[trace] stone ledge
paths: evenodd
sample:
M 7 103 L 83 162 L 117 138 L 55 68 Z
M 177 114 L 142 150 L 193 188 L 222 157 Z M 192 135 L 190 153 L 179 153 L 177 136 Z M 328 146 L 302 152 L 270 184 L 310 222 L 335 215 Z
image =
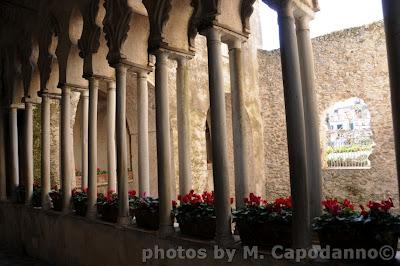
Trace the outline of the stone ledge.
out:
M 26 207 L 27 206 L 3 202 L 0 206 L 0 238 L 2 243 L 13 249 L 26 253 L 30 256 L 58 265 L 83 265 L 87 266 L 94 265 L 110 266 L 119 265 L 137 265 L 142 264 L 142 257 L 143 249 L 153 249 L 157 246 L 161 249 L 172 249 L 177 250 L 179 246 L 185 249 L 204 249 L 208 252 L 206 259 L 182 260 L 161 260 L 151 259 L 145 265 L 192 265 L 218 265 L 227 263 L 226 259 L 214 260 L 213 253 L 214 241 L 201 241 L 182 236 L 178 233 L 166 239 L 157 238 L 157 232 L 140 229 L 132 226 L 121 226 L 97 220 L 92 221 L 85 218 L 72 215 L 66 215 L 53 211 L 43 211 Z M 278 265 L 294 265 L 295 261 L 279 260 L 274 260 L 269 253 L 260 251 L 259 255 L 265 256 L 265 259 L 244 259 L 241 248 L 237 245 L 239 249 L 230 265 Z M 304 261 L 299 265 L 366 265 L 361 263 L 341 263 L 337 261 Z

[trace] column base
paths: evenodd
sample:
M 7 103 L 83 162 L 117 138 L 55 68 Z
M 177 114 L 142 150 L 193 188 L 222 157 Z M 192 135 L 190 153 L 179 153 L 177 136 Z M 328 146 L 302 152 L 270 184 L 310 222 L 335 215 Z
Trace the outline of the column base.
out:
M 216 235 L 216 236 L 215 240 L 218 246 L 223 247 L 233 247 L 237 244 L 236 243 L 234 239 L 232 234 L 228 234 L 230 235 Z
M 88 208 L 86 215 L 86 219 L 87 218 L 90 220 L 95 220 L 97 217 L 97 209 L 95 208 Z
M 172 235 L 176 232 L 175 231 L 172 225 L 160 225 L 158 233 L 158 235 L 160 238 L 164 238 Z
M 72 213 L 72 209 L 68 208 L 64 208 L 62 211 L 63 216 L 64 215 L 67 215 Z
M 130 223 L 130 217 L 128 216 L 120 216 L 119 218 L 118 216 L 117 224 L 122 226 L 129 225 Z

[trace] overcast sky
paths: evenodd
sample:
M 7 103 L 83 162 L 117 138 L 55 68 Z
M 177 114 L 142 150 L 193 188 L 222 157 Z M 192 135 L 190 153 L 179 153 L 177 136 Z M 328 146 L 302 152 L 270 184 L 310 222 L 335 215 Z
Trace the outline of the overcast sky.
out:
M 316 15 L 315 19 L 311 23 L 311 33 L 312 37 L 315 37 L 343 29 L 369 24 L 383 19 L 382 11 L 381 0 L 319 0 L 321 10 Z M 262 26 L 263 34 L 263 48 L 269 50 L 279 48 L 279 41 L 277 19 L 276 12 L 272 10 L 267 6 L 263 4 L 261 11 Z

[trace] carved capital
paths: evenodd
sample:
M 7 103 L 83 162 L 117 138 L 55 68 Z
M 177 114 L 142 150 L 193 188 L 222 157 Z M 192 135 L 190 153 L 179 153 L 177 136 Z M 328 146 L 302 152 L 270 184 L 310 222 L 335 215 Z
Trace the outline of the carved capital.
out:
M 129 24 L 132 17 L 133 13 L 131 9 L 126 0 L 105 0 L 104 6 L 106 10 L 106 15 L 103 21 L 104 28 L 103 29 L 109 50 L 107 57 L 108 62 L 112 66 L 116 65 L 116 64 L 126 57 L 121 53 L 121 49 L 122 45 L 126 39 L 129 29 Z
M 22 34 L 23 39 L 19 42 L 17 50 L 19 59 L 21 64 L 22 79 L 23 81 L 24 93 L 25 97 L 30 97 L 29 93 L 30 85 L 34 67 L 32 61 L 31 63 L 32 47 L 32 35 L 30 31 L 25 31 L 23 35 Z
M 293 14 L 294 8 L 293 0 L 263 0 L 265 3 L 273 9 L 277 11 L 279 17 L 289 17 L 293 18 Z
M 68 59 L 72 43 L 69 37 L 69 22 L 72 9 L 67 12 L 59 12 L 57 15 L 57 19 L 59 27 L 59 31 L 57 35 L 58 37 L 58 43 L 55 54 L 56 53 L 59 69 L 59 87 L 67 83 L 67 75 Z
M 155 51 L 165 44 L 164 27 L 169 19 L 170 12 L 172 8 L 172 3 L 171 5 L 172 0 L 143 0 L 143 4 L 144 4 L 147 10 L 149 18 L 150 24 L 150 34 L 148 44 L 148 49 L 150 53 Z
M 243 27 L 243 32 L 249 34 L 250 32 L 250 18 L 253 12 L 254 12 L 254 8 L 253 6 L 256 0 L 242 0 L 241 5 L 241 19 Z
M 56 22 L 53 16 L 48 16 L 44 22 L 41 26 L 41 31 L 39 37 L 39 52 L 38 65 L 40 76 L 40 88 L 43 92 L 47 91 L 46 86 L 50 76 L 51 72 L 51 67 L 53 59 L 53 55 L 50 54 L 49 49 L 52 42 L 52 37 L 55 32 L 57 27 L 55 24 Z
M 96 18 L 98 14 L 99 8 L 99 0 L 90 0 L 82 8 L 83 20 L 84 22 L 83 27 L 83 31 L 81 37 L 78 42 L 78 46 L 80 50 L 79 56 L 84 59 L 84 63 L 83 70 L 84 71 L 83 76 L 86 77 L 93 75 L 92 58 L 92 54 L 97 53 L 100 46 L 100 39 L 101 29 L 96 23 Z
M 190 49 L 193 50 L 195 49 L 195 38 L 198 32 L 200 32 L 208 28 L 213 26 L 217 16 L 221 13 L 221 0 L 192 0 L 191 5 L 195 8 L 189 22 L 188 33 Z

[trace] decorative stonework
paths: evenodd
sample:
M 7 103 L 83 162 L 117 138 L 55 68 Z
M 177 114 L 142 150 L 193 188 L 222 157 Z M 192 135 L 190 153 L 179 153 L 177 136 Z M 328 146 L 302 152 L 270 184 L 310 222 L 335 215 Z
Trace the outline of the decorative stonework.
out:
M 104 27 L 103 29 L 109 50 L 107 55 L 107 59 L 110 65 L 113 66 L 120 62 L 120 61 L 126 57 L 121 53 L 121 48 L 123 44 L 127 37 L 127 34 L 129 30 L 129 24 L 132 17 L 133 13 L 126 0 L 106 0 L 104 4 L 106 11 L 106 15 L 103 22 Z
M 82 10 L 83 18 L 84 22 L 82 35 L 78 42 L 78 44 L 80 51 L 79 56 L 84 59 L 84 77 L 89 77 L 93 75 L 92 58 L 92 54 L 97 53 L 100 45 L 99 39 L 100 39 L 101 28 L 96 24 L 96 18 L 98 14 L 99 8 L 99 0 L 91 0 L 84 6 Z
M 242 0 L 241 7 L 241 18 L 243 26 L 243 32 L 250 34 L 250 18 L 253 12 L 254 12 L 254 8 L 253 6 L 256 0 Z
M 147 9 L 150 23 L 150 34 L 148 44 L 148 50 L 150 53 L 156 51 L 161 47 L 166 44 L 164 40 L 165 39 L 164 32 L 164 27 L 169 19 L 169 15 L 172 8 L 171 0 L 143 0 L 143 3 L 146 8 Z
M 51 65 L 53 60 L 53 56 L 49 53 L 49 49 L 52 41 L 53 32 L 54 34 L 56 27 L 56 22 L 53 16 L 49 16 L 46 20 L 42 25 L 41 29 L 41 33 L 39 37 L 39 50 L 38 67 L 40 75 L 40 90 L 43 92 L 47 91 L 46 86 L 50 76 L 51 72 Z
M 209 0 L 205 1 L 197 0 L 192 0 L 191 5 L 195 8 L 189 22 L 188 32 L 189 42 L 191 49 L 193 50 L 195 46 L 194 40 L 197 35 L 197 33 L 212 26 L 216 19 L 217 15 L 221 13 L 221 0 Z
M 31 58 L 32 50 L 32 37 L 31 33 L 27 32 L 25 32 L 22 37 L 23 37 L 18 46 L 18 54 L 21 64 L 22 80 L 23 78 L 24 96 L 27 97 L 31 97 L 31 95 L 29 95 L 29 90 L 33 72 L 34 67 L 30 59 Z
M 71 42 L 69 36 L 69 22 L 72 10 L 60 12 L 56 15 L 57 25 L 59 26 L 59 30 L 57 33 L 58 39 L 58 43 L 57 48 L 55 53 L 56 53 L 59 69 L 59 83 L 58 87 L 62 87 L 63 85 L 67 83 L 67 75 L 68 59 L 71 47 Z

